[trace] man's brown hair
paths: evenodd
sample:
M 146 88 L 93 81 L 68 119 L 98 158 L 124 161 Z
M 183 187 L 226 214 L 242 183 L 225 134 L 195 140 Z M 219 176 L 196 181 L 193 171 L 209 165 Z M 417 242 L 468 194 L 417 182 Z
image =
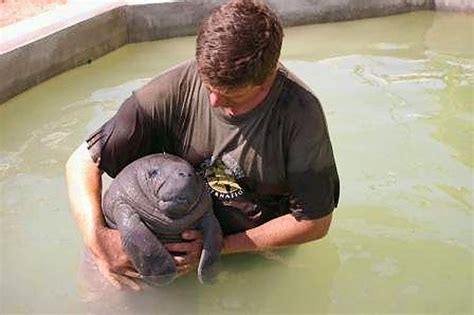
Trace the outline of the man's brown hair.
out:
M 217 88 L 236 88 L 248 85 L 261 85 L 276 68 L 280 54 L 283 35 L 282 25 L 274 12 L 260 0 L 234 0 L 214 10 L 210 16 L 202 23 L 197 37 L 196 56 L 199 73 L 204 83 Z

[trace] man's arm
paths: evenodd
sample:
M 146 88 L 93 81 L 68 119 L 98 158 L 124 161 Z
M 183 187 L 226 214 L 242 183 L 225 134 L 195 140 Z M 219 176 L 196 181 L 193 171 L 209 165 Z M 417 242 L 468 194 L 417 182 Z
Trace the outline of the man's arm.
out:
M 331 223 L 332 215 L 330 214 L 322 218 L 311 220 L 297 220 L 290 214 L 288 214 L 274 219 L 262 225 L 243 232 L 227 236 L 224 240 L 224 244 L 223 253 L 233 253 L 259 251 L 266 250 L 293 245 L 300 244 L 319 239 L 325 236 L 328 232 Z
M 106 227 L 101 209 L 101 194 L 102 184 L 101 177 L 102 173 L 90 156 L 85 143 L 84 143 L 72 154 L 67 163 L 66 168 L 66 175 L 68 190 L 72 213 L 82 235 L 84 241 L 87 247 L 92 253 L 101 273 L 114 285 L 120 288 L 122 283 L 136 290 L 140 288 L 134 281 L 129 278 L 138 276 L 122 247 L 119 232 Z
M 319 239 L 325 236 L 328 232 L 332 218 L 332 213 L 326 216 L 318 219 L 297 221 L 291 214 L 288 214 L 269 221 L 262 225 L 246 231 L 226 236 L 224 239 L 223 254 L 263 251 L 293 245 L 300 244 Z M 174 252 L 182 252 L 186 254 L 182 256 L 175 256 L 175 261 L 179 270 L 183 272 L 188 272 L 199 259 L 202 247 L 202 237 L 199 231 L 185 231 L 181 237 L 189 242 L 173 243 L 169 243 L 165 245 L 168 250 Z

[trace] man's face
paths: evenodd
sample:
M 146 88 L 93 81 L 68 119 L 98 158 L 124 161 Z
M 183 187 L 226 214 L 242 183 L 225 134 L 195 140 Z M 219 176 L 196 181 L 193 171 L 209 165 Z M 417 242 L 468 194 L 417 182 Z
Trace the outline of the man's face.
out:
M 252 102 L 258 97 L 262 90 L 262 86 L 260 84 L 259 86 L 249 85 L 243 87 L 230 89 L 214 88 L 210 86 L 206 85 L 208 91 L 209 101 L 211 106 L 215 107 L 232 108 L 236 109 L 240 107 L 245 107 Z

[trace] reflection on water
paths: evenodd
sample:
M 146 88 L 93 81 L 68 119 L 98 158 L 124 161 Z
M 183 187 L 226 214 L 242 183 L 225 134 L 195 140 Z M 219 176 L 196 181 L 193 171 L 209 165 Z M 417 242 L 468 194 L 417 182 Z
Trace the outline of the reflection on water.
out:
M 420 12 L 386 18 L 291 28 L 286 30 L 283 62 L 314 89 L 325 108 L 342 184 L 342 199 L 329 236 L 322 241 L 262 255 L 237 255 L 224 257 L 218 284 L 211 286 L 200 286 L 194 273 L 183 277 L 167 288 L 146 288 L 142 293 L 112 292 L 97 300 L 97 293 L 89 296 L 89 302 L 83 302 L 76 278 L 80 265 L 81 239 L 68 210 L 64 179 L 64 164 L 69 154 L 91 132 L 112 115 L 125 97 L 157 73 L 178 62 L 193 57 L 193 37 L 129 45 L 87 65 L 54 78 L 0 106 L 0 313 L 65 313 L 78 312 L 101 313 L 215 314 L 312 313 L 473 313 L 473 275 L 472 265 L 473 245 L 473 88 L 474 50 L 472 16 L 460 14 Z M 103 281 L 87 270 L 87 280 Z
M 192 314 L 202 310 L 204 314 L 281 313 L 307 313 L 309 309 L 319 313 L 328 312 L 330 303 L 330 291 L 335 274 L 339 266 L 339 259 L 336 247 L 326 242 L 316 245 L 307 245 L 297 249 L 287 249 L 255 255 L 241 255 L 224 257 L 217 285 L 207 286 L 200 285 L 196 280 L 195 274 L 191 273 L 176 280 L 170 287 L 150 287 L 143 284 L 144 291 L 136 293 L 130 290 L 115 290 L 99 276 L 96 267 L 84 257 L 79 272 L 79 285 L 86 310 L 95 313 L 155 313 L 158 309 L 160 314 Z M 278 304 L 275 300 L 292 295 L 291 303 Z M 312 292 L 315 296 L 309 300 L 305 292 Z M 295 292 L 296 287 L 302 294 Z
M 439 90 L 432 90 L 437 102 L 441 107 L 437 113 L 427 120 L 437 127 L 432 134 L 434 138 L 450 146 L 453 150 L 452 155 L 470 168 L 474 168 L 473 149 L 473 143 L 462 139 L 474 139 L 474 123 L 472 114 L 474 103 L 474 60 L 470 59 L 455 58 L 451 56 L 437 55 L 433 55 L 430 67 L 437 68 L 445 64 L 442 79 L 446 88 Z

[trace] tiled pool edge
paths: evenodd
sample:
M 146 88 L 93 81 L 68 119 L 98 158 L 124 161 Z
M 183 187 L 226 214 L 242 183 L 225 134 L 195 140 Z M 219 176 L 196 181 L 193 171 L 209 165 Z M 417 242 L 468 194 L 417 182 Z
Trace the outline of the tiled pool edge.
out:
M 127 5 L 118 1 L 116 7 L 89 17 L 70 26 L 60 26 L 50 34 L 28 43 L 13 48 L 0 55 L 0 104 L 28 89 L 56 75 L 96 59 L 128 43 L 147 41 L 194 34 L 201 20 L 214 8 L 225 1 L 221 0 L 181 1 L 134 5 Z M 312 0 L 269 0 L 268 3 L 278 12 L 286 26 L 315 23 L 342 21 L 404 13 L 419 10 L 438 10 L 436 9 L 474 12 L 474 4 L 465 0 L 389 0 L 385 1 L 373 0 L 332 0 L 328 1 Z

